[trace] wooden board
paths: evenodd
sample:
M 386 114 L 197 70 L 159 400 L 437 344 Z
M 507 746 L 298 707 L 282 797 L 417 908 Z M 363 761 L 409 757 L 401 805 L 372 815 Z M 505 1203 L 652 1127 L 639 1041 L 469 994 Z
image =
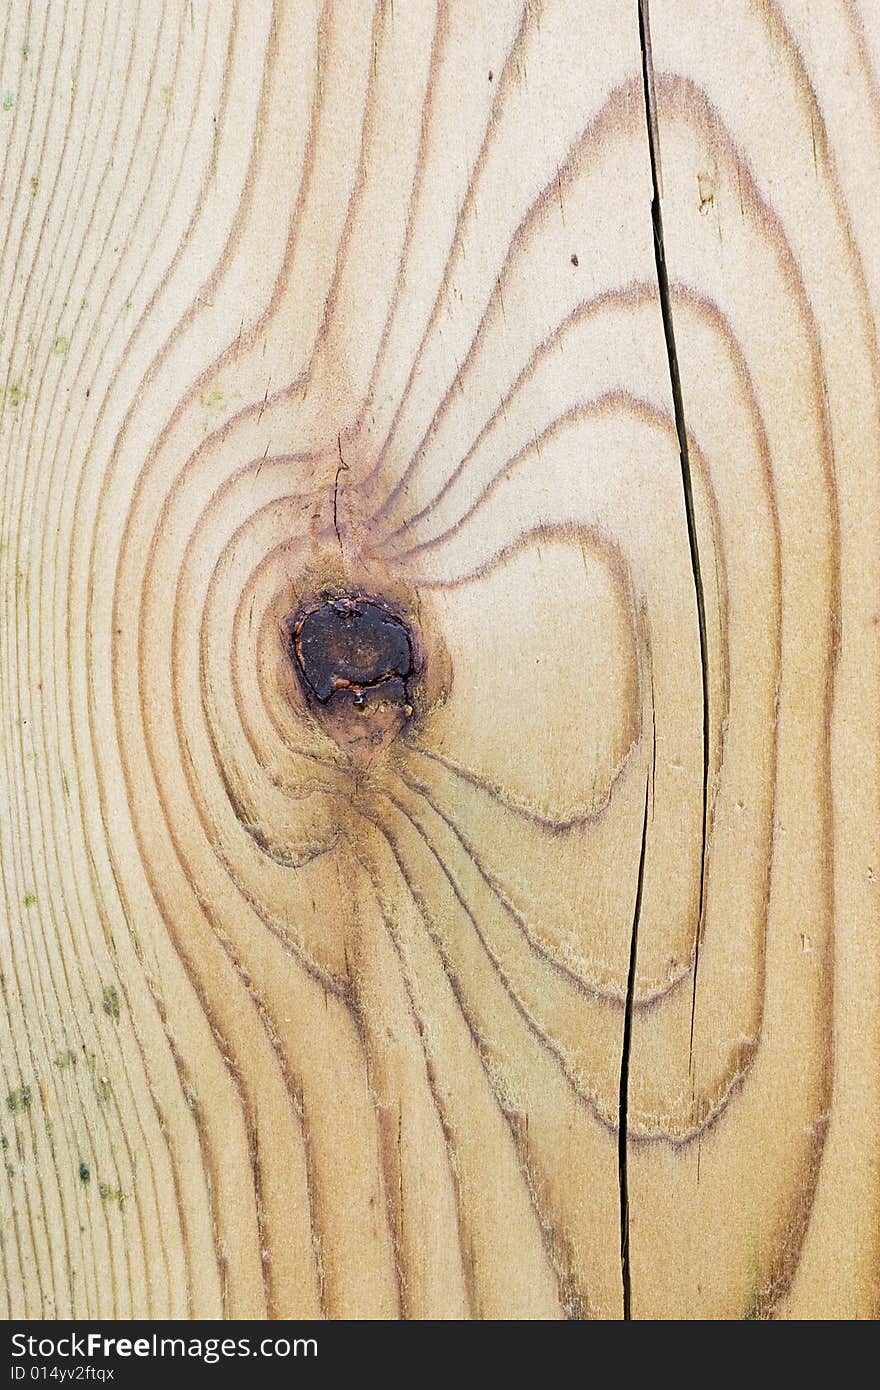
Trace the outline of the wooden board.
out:
M 869 1318 L 877 1313 L 880 1230 L 880 546 L 880 12 L 866 0 L 631 0 L 376 0 L 21 4 L 0 20 L 0 300 L 2 1064 L 1 1313 L 32 1318 Z

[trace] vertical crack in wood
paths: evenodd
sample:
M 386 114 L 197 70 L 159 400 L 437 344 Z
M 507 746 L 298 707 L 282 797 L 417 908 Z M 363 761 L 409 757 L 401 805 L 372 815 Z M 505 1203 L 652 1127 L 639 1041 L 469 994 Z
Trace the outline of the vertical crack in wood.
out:
M 338 521 L 338 500 L 340 473 L 349 471 L 349 465 L 344 461 L 341 443 L 341 434 L 337 434 L 337 448 L 339 463 L 335 472 L 333 498 L 333 524 L 341 556 L 344 562 L 344 549 Z
M 628 1178 L 627 1174 L 628 1134 L 629 1069 L 639 925 L 642 901 L 647 837 L 649 794 L 652 781 L 646 777 L 644 816 L 631 934 L 620 1070 L 618 1117 L 618 1175 L 620 1210 L 620 1256 L 623 1296 L 623 1320 L 631 1320 L 631 1292 Z
M 659 135 L 649 21 L 649 0 L 638 0 L 638 16 L 642 61 L 642 71 L 647 133 L 653 189 L 651 210 L 656 270 L 679 450 L 685 509 L 699 631 L 702 698 L 702 803 L 700 875 L 698 909 L 693 948 L 693 982 L 689 1045 L 689 1071 L 693 1076 L 693 1040 L 700 950 L 703 928 L 708 808 L 709 738 L 708 650 L 703 581 L 696 528 L 692 480 L 680 374 L 676 346 L 662 222 Z

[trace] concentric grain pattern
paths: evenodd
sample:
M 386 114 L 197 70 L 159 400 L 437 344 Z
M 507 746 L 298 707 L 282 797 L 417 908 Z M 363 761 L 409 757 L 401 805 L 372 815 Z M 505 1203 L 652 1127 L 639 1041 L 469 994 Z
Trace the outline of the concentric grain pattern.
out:
M 858 73 L 874 150 L 877 112 L 865 35 L 855 6 L 831 6 L 823 13 L 821 46 L 798 5 L 707 6 L 696 23 L 683 4 L 651 5 L 648 73 L 659 158 L 663 243 L 685 418 L 690 436 L 716 468 L 723 546 L 760 585 L 760 601 L 728 588 L 729 714 L 722 725 L 722 764 L 714 775 L 705 908 L 694 997 L 694 1080 L 714 1057 L 729 1056 L 730 1114 L 679 1156 L 657 1147 L 630 1162 L 634 1315 L 755 1314 L 868 1316 L 875 1307 L 877 1054 L 863 1010 L 874 1010 L 876 899 L 871 889 L 877 828 L 876 731 L 863 718 L 876 703 L 876 635 L 871 653 L 876 554 L 868 539 L 878 501 L 877 344 L 870 282 L 878 263 L 859 200 L 851 207 L 855 134 L 840 122 L 841 83 L 818 59 L 819 46 L 835 49 L 838 64 Z M 745 831 L 757 802 L 738 780 L 738 757 L 749 737 L 771 745 L 761 787 L 770 795 L 768 830 L 749 847 Z M 753 889 L 759 969 L 743 972 L 738 946 Z M 656 1067 L 654 1048 L 635 1028 L 631 1084 L 639 1091 Z M 754 683 L 762 671 L 772 678 L 772 718 L 760 715 Z M 820 1267 L 830 1284 L 834 1249 L 847 1270 L 844 1285 L 819 1291 Z M 704 576 L 717 558 L 700 547 Z M 759 471 L 749 486 L 746 451 Z M 671 1277 L 657 1276 L 660 1250 Z M 717 1269 L 731 1282 L 722 1293 Z
M 8 7 L 2 24 L 2 575 L 2 802 L 4 1162 L 0 1264 L 9 1316 L 439 1318 L 872 1316 L 877 1310 L 877 773 L 878 185 L 880 32 L 867 4 L 730 3 L 429 0 L 120 5 L 69 3 Z M 331 691 L 309 685 L 297 637 L 312 612 L 329 614 Z M 345 625 L 363 608 L 394 625 L 397 656 L 373 668 Z

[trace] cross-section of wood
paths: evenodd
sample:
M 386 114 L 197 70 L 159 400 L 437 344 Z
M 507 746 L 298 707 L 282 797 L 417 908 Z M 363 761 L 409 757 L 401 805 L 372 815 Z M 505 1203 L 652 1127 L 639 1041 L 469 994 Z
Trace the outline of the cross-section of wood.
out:
M 704 1318 L 876 1316 L 880 1254 L 880 357 L 880 16 L 868 0 L 641 0 L 305 0 L 29 5 L 20 0 L 0 20 L 0 648 L 2 933 L 0 1271 L 6 1317 Z

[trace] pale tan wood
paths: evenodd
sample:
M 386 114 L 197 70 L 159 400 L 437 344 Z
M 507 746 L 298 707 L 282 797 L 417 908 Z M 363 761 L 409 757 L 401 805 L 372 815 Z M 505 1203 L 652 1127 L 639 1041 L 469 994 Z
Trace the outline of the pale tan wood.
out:
M 880 1084 L 880 722 L 880 366 L 880 19 L 868 0 L 651 0 L 496 0 L 363 0 L 27 6 L 7 7 L 1 31 L 0 617 L 3 1185 L 0 1189 L 0 1313 L 14 1317 L 875 1317 L 878 1300 Z M 324 590 L 378 597 L 409 624 L 421 669 L 400 704 L 316 704 L 299 677 L 288 623 Z
M 876 203 L 858 183 L 877 185 L 878 109 L 858 11 L 851 6 L 709 4 L 700 8 L 659 0 L 651 6 L 652 48 L 662 175 L 664 239 L 687 425 L 717 498 L 718 527 L 709 564 L 727 575 L 728 679 L 722 761 L 716 773 L 704 945 L 701 954 L 694 1051 L 702 1066 L 727 1051 L 738 1090 L 725 1120 L 674 1162 L 660 1151 L 633 1175 L 634 1287 L 645 1291 L 644 1313 L 738 1313 L 752 1295 L 754 1312 L 802 1316 L 869 1316 L 877 1306 L 877 903 L 873 866 L 877 843 L 876 638 L 878 463 L 876 302 L 869 291 L 877 272 Z M 739 750 L 751 733 L 771 745 L 772 818 L 753 840 L 742 829 L 751 798 L 736 792 Z M 744 970 L 745 899 L 752 875 L 766 886 L 754 965 Z M 759 715 L 753 681 L 762 667 L 775 681 L 775 716 Z M 657 1276 L 660 1241 L 671 1277 Z

